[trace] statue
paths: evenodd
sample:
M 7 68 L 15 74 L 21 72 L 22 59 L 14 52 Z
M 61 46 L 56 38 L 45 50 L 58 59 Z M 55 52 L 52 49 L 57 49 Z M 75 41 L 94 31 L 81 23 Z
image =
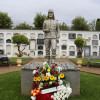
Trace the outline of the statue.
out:
M 48 12 L 47 20 L 44 21 L 43 25 L 44 39 L 45 39 L 44 42 L 46 50 L 46 58 L 48 63 L 50 63 L 54 64 L 55 63 L 56 51 L 57 42 L 59 42 L 59 32 L 60 34 L 59 29 L 59 24 L 57 20 L 55 20 L 54 14 L 53 10 L 50 9 Z M 52 55 L 50 57 L 50 49 L 52 51 Z M 50 59 L 51 57 L 51 61 Z

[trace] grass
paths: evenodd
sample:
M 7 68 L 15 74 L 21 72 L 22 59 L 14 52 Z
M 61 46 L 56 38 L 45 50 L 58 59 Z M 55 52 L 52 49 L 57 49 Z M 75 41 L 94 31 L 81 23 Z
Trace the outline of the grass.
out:
M 30 97 L 31 96 L 27 96 L 21 95 L 21 72 L 10 72 L 12 73 L 8 73 L 0 75 L 0 100 L 31 100 Z M 81 72 L 80 77 L 80 86 L 81 84 L 80 96 L 71 97 L 70 96 L 68 100 L 100 100 L 100 76 L 95 75 Z
M 17 59 L 18 58 L 12 57 L 10 59 L 11 63 L 16 63 Z M 22 58 L 22 62 L 24 63 L 26 61 L 32 59 L 29 57 L 27 58 Z
M 88 58 L 82 58 L 82 64 L 87 66 L 88 62 Z M 91 63 L 91 66 L 96 66 L 100 67 L 100 63 L 99 64 L 93 63 Z M 76 63 L 77 62 L 77 58 L 71 58 L 69 59 Z M 100 62 L 100 61 L 100 60 L 98 60 L 92 59 L 94 60 L 90 60 L 96 62 Z

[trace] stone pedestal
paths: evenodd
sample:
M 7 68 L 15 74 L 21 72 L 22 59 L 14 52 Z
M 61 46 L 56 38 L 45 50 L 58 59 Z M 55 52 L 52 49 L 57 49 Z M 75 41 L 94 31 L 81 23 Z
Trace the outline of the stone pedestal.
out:
M 62 67 L 63 71 L 63 73 L 66 75 L 64 76 L 68 76 L 72 90 L 72 95 L 71 93 L 72 96 L 79 95 L 80 95 L 80 70 L 77 66 L 72 63 L 62 62 L 61 62 L 57 63 L 57 64 Z M 44 63 L 40 62 L 41 63 L 36 62 L 35 63 L 31 63 L 24 66 L 21 70 L 21 93 L 24 95 L 30 95 L 31 89 L 32 89 L 33 79 L 33 74 L 32 73 L 34 69 L 36 69 L 37 66 L 42 67 L 42 64 Z

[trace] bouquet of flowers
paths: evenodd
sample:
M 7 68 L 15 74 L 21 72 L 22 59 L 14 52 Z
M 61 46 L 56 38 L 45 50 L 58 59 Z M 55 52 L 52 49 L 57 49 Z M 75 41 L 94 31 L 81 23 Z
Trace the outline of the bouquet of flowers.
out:
M 61 91 L 58 89 L 63 87 L 58 87 L 61 86 L 66 83 L 66 79 L 67 80 L 65 76 L 61 71 L 62 71 L 62 68 L 56 64 L 51 66 L 46 62 L 44 62 L 43 65 L 43 67 L 39 68 L 38 66 L 36 71 L 35 69 L 33 72 L 34 77 L 33 80 L 33 89 L 31 90 L 32 100 L 41 100 L 40 98 L 42 98 L 42 100 L 47 100 L 47 99 L 52 100 L 56 98 L 60 98 L 57 96 L 58 97 L 54 96 L 53 97 L 54 92 Z M 65 88 L 67 87 L 63 88 L 64 89 L 67 89 Z

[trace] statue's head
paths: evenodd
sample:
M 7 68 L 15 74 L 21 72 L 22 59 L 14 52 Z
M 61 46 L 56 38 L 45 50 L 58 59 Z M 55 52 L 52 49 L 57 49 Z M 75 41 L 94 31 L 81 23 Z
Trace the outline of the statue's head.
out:
M 54 15 L 54 11 L 51 9 L 49 9 L 48 12 L 48 19 L 55 19 Z

